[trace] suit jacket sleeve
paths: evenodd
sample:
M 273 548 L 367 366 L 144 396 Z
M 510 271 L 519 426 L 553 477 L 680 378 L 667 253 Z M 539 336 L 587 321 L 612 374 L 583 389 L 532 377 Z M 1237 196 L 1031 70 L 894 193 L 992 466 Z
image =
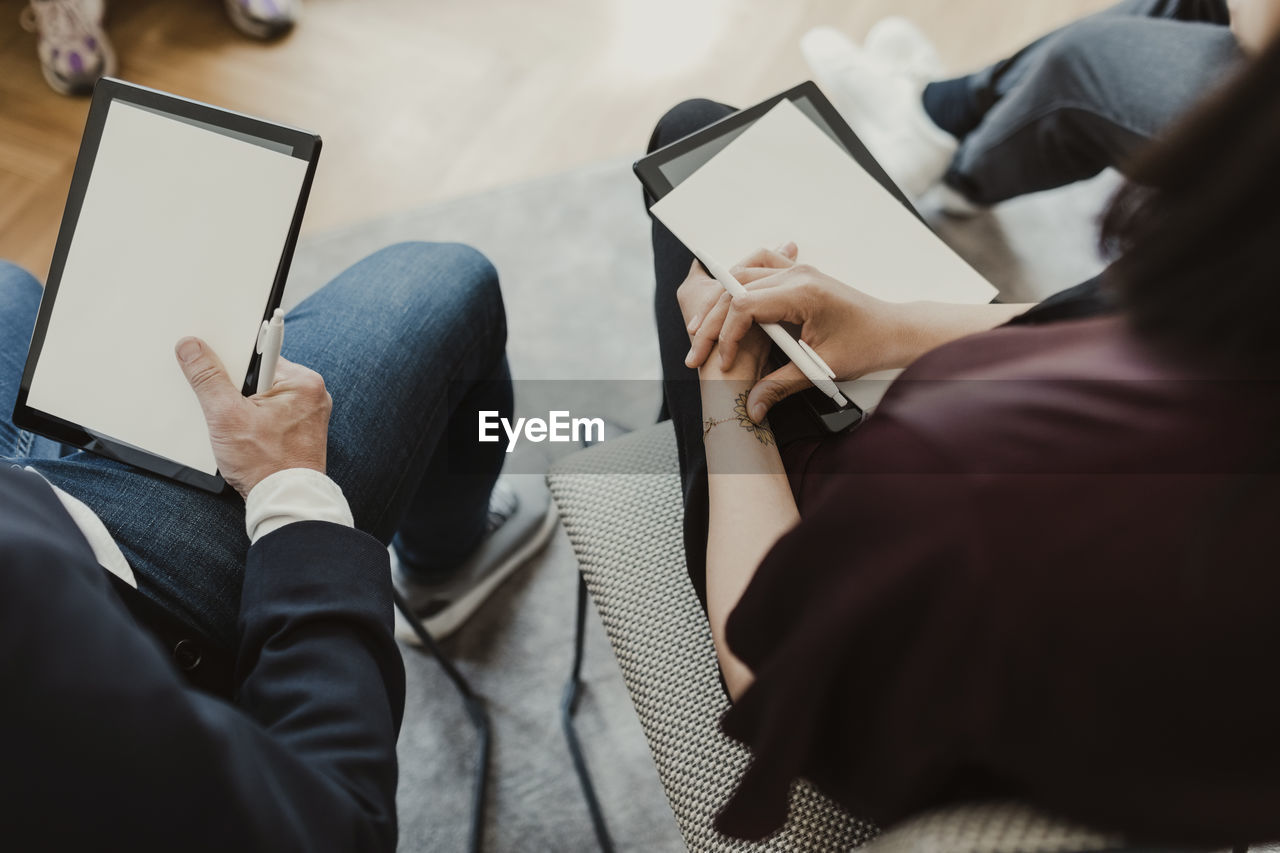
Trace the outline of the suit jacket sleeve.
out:
M 0 798 L 9 834 L 38 840 L 46 848 L 213 850 L 392 850 L 395 846 L 395 746 L 404 700 L 403 667 L 392 633 L 391 594 L 386 549 L 364 533 L 323 522 L 294 523 L 263 538 L 250 550 L 243 592 L 235 706 L 186 686 L 156 643 L 137 628 L 92 561 L 92 553 L 50 492 L 44 503 L 34 488 L 16 497 L 0 477 L 0 637 L 4 650 L 5 694 L 0 719 L 8 744 Z

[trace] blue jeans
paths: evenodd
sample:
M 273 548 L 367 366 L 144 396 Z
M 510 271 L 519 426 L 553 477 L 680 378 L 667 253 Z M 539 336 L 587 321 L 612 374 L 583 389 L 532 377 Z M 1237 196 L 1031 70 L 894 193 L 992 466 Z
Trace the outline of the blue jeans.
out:
M 328 472 L 348 498 L 357 526 L 385 543 L 396 537 L 398 551 L 419 571 L 445 573 L 465 558 L 484 534 L 488 499 L 505 457 L 502 445 L 476 442 L 476 411 L 484 408 L 512 415 L 512 389 L 505 355 L 506 321 L 495 269 L 478 251 L 457 244 L 406 243 L 389 247 L 354 265 L 288 313 L 283 356 L 320 372 L 334 400 L 329 427 Z M 248 546 L 242 499 L 230 491 L 216 496 L 84 451 L 74 451 L 15 427 L 11 415 L 42 290 L 35 278 L 9 263 L 0 262 L 0 453 L 9 463 L 31 466 L 57 486 L 88 504 L 106 524 L 134 571 L 141 592 L 227 648 L 234 648 L 241 585 Z

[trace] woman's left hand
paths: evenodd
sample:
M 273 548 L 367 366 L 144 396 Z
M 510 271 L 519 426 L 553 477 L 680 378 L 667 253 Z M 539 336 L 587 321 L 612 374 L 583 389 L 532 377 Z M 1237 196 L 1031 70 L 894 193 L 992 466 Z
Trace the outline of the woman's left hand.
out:
M 684 362 L 689 368 L 718 369 L 719 359 L 707 358 L 716 346 L 733 299 L 715 279 L 695 260 L 686 279 L 677 291 L 677 296 L 691 341 L 691 348 Z M 787 243 L 775 251 L 761 249 L 731 269 L 731 273 L 744 285 L 766 278 L 792 266 L 798 256 L 795 243 Z M 737 342 L 737 350 L 743 357 L 736 360 L 734 373 L 756 379 L 769 352 L 770 341 L 758 328 Z

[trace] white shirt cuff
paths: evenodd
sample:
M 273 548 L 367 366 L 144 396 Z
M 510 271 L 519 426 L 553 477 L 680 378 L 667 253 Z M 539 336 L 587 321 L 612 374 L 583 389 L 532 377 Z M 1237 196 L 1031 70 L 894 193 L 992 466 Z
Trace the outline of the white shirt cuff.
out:
M 260 481 L 250 492 L 246 501 L 246 529 L 251 545 L 264 536 L 289 524 L 300 521 L 326 521 L 349 527 L 354 527 L 353 516 L 340 487 L 322 472 L 304 468 L 293 468 L 277 472 Z

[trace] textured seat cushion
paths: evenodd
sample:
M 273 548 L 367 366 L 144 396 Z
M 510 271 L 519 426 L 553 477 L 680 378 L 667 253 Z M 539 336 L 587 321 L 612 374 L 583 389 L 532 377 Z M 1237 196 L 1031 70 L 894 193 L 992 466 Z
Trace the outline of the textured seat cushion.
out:
M 716 811 L 725 803 L 750 760 L 747 750 L 721 733 L 718 722 L 729 703 L 721 687 L 709 626 L 687 577 L 682 540 L 682 506 L 674 434 L 669 424 L 660 424 L 560 460 L 548 474 L 548 482 L 645 733 L 663 785 L 687 845 L 694 851 L 767 850 L 842 850 L 864 845 L 876 838 L 876 827 L 847 813 L 805 783 L 793 788 L 790 817 L 783 830 L 762 844 L 740 842 L 718 834 L 711 825 Z M 867 846 L 868 853 L 1030 853 L 1118 849 L 1117 839 L 1062 824 L 1016 804 L 998 803 L 942 809 L 904 823 Z

